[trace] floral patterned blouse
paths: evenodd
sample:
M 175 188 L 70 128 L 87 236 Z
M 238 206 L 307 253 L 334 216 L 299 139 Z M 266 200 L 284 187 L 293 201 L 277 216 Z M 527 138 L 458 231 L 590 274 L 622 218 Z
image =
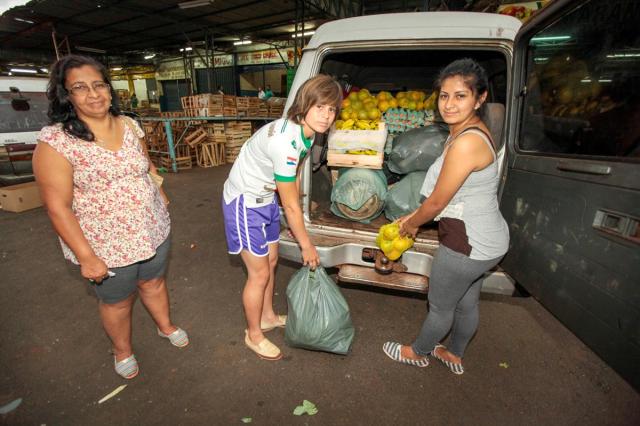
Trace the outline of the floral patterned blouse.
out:
M 47 143 L 63 156 L 73 166 L 73 196 L 72 209 L 86 238 L 96 255 L 110 267 L 122 267 L 154 257 L 157 248 L 168 237 L 170 230 L 170 218 L 162 196 L 148 175 L 149 162 L 139 141 L 145 134 L 134 120 L 121 116 L 125 123 L 123 146 L 116 152 L 111 151 L 63 132 L 61 123 L 44 127 L 38 137 L 39 143 Z M 60 239 L 65 258 L 75 263 L 79 263 L 70 248 Z

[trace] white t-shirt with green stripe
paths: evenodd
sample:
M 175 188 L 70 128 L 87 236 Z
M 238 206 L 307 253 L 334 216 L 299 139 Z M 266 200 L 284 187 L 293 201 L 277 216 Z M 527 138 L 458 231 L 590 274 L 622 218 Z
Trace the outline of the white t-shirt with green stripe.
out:
M 295 181 L 298 164 L 303 160 L 312 146 L 313 140 L 304 137 L 302 126 L 294 123 L 287 119 L 279 119 L 262 127 L 243 145 L 224 186 L 223 196 L 227 204 L 239 196 L 244 195 L 246 207 L 255 207 L 270 202 L 273 198 L 276 181 L 289 182 Z

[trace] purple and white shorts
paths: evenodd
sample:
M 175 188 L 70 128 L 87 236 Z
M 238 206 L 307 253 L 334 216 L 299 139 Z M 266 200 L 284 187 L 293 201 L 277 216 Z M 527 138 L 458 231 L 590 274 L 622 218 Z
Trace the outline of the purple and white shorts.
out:
M 227 204 L 222 198 L 222 206 L 228 251 L 231 254 L 239 254 L 244 248 L 252 254 L 259 257 L 267 256 L 269 251 L 268 245 L 279 241 L 280 225 L 280 216 L 277 195 L 273 197 L 273 201 L 258 207 L 245 207 L 244 195 L 241 195 Z

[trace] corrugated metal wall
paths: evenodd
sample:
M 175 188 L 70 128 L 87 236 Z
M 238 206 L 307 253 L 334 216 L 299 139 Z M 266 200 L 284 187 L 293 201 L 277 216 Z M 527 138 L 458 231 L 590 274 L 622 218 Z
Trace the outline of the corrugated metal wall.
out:
M 225 94 L 236 95 L 236 84 L 234 76 L 234 67 L 219 67 L 221 68 L 210 69 L 196 69 L 196 77 L 197 93 L 215 93 L 218 86 L 222 85 L 223 91 Z M 207 77 L 207 73 L 211 73 L 209 79 Z M 209 87 L 209 82 L 210 80 L 211 87 Z

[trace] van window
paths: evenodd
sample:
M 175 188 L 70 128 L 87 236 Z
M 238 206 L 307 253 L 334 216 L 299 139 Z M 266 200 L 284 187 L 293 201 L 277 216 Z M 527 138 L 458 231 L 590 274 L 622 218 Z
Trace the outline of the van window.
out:
M 20 94 L 3 91 L 0 94 L 0 126 L 0 133 L 29 132 L 38 131 L 48 124 L 47 110 L 48 108 L 48 101 L 44 92 L 23 92 Z
M 335 76 L 338 80 L 348 79 L 348 83 L 359 88 L 366 88 L 373 93 L 383 90 L 395 93 L 399 91 L 414 90 L 421 90 L 431 94 L 434 82 L 440 70 L 454 60 L 467 57 L 475 59 L 486 69 L 489 77 L 489 102 L 504 103 L 506 97 L 507 63 L 504 52 L 489 50 L 465 50 L 452 48 L 444 50 L 432 49 L 387 49 L 379 50 L 354 51 L 328 54 L 323 60 L 321 72 L 327 74 Z
M 621 159 L 640 159 L 640 96 L 640 38 L 636 35 L 640 15 L 640 4 L 630 0 L 613 0 L 608 2 L 591 1 L 572 11 L 539 32 L 529 41 L 526 66 L 526 95 L 522 116 L 518 146 L 521 150 L 544 154 L 558 154 L 572 156 L 614 157 Z

